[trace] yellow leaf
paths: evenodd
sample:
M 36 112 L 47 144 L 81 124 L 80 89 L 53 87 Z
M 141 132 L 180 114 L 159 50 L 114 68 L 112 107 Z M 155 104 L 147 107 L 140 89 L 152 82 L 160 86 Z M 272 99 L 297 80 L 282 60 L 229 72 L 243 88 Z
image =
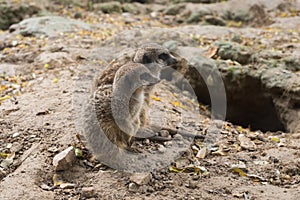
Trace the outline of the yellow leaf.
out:
M 233 167 L 231 170 L 232 172 L 240 174 L 238 175 L 240 176 L 247 176 L 247 174 L 241 169 L 237 167 Z
M 0 101 L 2 101 L 12 98 L 8 95 L 3 96 L 5 97 L 0 97 Z
M 285 12 L 283 12 L 280 14 L 280 18 L 281 16 L 283 18 L 288 16 L 289 15 Z
M 236 129 L 238 130 L 236 131 L 243 132 L 244 130 L 244 128 L 240 126 L 239 125 Z
M 227 24 L 228 27 L 241 27 L 243 25 L 242 22 L 242 21 L 237 22 L 235 21 L 229 21 Z
M 171 102 L 172 105 L 176 107 L 179 107 L 180 106 L 180 102 L 176 101 L 175 102 Z
M 160 98 L 155 96 L 151 96 L 151 100 L 152 99 L 156 101 L 160 101 L 162 99 Z
M 241 151 L 241 147 L 237 144 L 233 144 L 233 146 L 237 151 Z
M 13 163 L 15 155 L 14 151 L 13 153 L 9 154 L 7 154 L 7 156 L 0 164 L 1 167 L 6 169 Z
M 54 78 L 53 81 L 54 83 L 58 83 L 59 80 L 56 78 Z
M 272 137 L 271 140 L 276 143 L 280 143 L 280 139 L 277 137 Z
M 169 166 L 169 170 L 172 172 L 179 173 L 184 171 L 184 169 L 180 169 L 173 166 Z
M 49 64 L 47 62 L 45 65 L 44 63 L 44 68 L 47 69 L 49 68 Z
M 58 175 L 56 174 L 54 174 L 52 178 L 54 186 L 58 186 L 62 184 L 63 182 L 62 178 Z
M 0 91 L 3 91 L 7 89 L 8 88 L 4 85 L 0 85 Z
M 77 148 L 76 147 L 75 152 L 76 157 L 83 157 L 83 153 L 81 149 Z
M 9 155 L 7 153 L 1 152 L 0 151 L 0 156 L 1 158 L 5 158 Z

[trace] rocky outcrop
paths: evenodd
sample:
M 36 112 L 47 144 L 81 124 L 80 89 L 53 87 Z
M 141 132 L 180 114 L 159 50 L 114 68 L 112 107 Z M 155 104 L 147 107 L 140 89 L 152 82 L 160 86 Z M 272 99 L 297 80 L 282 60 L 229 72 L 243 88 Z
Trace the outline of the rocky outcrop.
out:
M 73 32 L 81 30 L 87 30 L 91 29 L 91 26 L 83 22 L 71 19 L 69 19 L 57 16 L 47 16 L 43 17 L 38 17 L 26 19 L 17 24 L 14 25 L 10 27 L 10 31 L 25 36 L 32 36 L 32 35 L 36 36 L 40 35 L 55 36 L 55 35 L 67 32 Z
M 30 5 L 23 3 L 25 4 L 9 4 L 4 2 L 0 2 L 0 29 L 5 30 L 9 28 L 10 26 L 11 25 L 20 22 L 20 21 L 33 15 L 38 13 L 38 12 L 42 10 L 38 7 L 34 5 L 28 4 Z

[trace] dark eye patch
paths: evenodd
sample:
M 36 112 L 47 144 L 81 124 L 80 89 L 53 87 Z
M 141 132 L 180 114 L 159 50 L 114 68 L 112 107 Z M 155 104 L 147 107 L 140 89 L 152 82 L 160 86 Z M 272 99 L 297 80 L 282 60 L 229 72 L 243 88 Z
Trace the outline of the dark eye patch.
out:
M 152 63 L 152 62 L 151 58 L 147 55 L 143 55 L 142 62 L 143 64 L 147 64 Z
M 158 55 L 158 58 L 162 60 L 165 60 L 169 59 L 170 55 L 169 57 L 169 54 L 165 53 L 162 53 Z

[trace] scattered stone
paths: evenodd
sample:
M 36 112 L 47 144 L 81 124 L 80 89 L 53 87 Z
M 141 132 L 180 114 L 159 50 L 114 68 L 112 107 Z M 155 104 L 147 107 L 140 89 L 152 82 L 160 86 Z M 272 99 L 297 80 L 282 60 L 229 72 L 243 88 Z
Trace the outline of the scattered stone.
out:
M 124 12 L 126 12 L 134 14 L 139 14 L 139 10 L 138 9 L 134 4 L 130 3 L 124 3 L 122 6 L 123 13 Z
M 53 147 L 50 147 L 46 150 L 51 153 L 56 153 L 60 150 L 55 146 L 51 146 Z
M 129 184 L 128 188 L 130 192 L 137 192 L 139 188 L 139 186 L 135 183 L 129 183 Z
M 174 144 L 173 143 L 172 141 L 166 141 L 165 143 L 164 141 L 164 146 L 169 147 L 170 147 Z
M 13 144 L 12 143 L 8 143 L 6 146 L 7 149 L 11 149 Z
M 18 68 L 18 65 L 15 65 L 7 63 L 3 63 L 1 64 L 0 65 L 0 74 L 4 73 L 8 76 L 12 76 L 16 75 L 16 70 L 14 69 Z
M 187 23 L 196 23 L 202 21 L 202 18 L 207 15 L 212 15 L 211 9 L 210 11 L 208 8 L 202 7 L 197 10 L 193 12 L 192 13 L 188 19 L 187 18 Z
M 48 65 L 48 69 L 53 69 L 64 65 L 73 63 L 75 61 L 70 58 L 70 54 L 69 54 L 65 52 L 55 52 L 51 53 L 47 52 L 42 52 L 35 60 L 35 62 L 40 63 L 44 65 L 46 64 Z
M 82 197 L 89 198 L 93 197 L 94 195 L 95 197 L 95 188 L 93 187 L 83 187 L 82 190 L 82 194 L 81 192 Z
M 26 19 L 17 24 L 12 27 L 10 27 L 10 31 L 25 36 L 37 36 L 41 35 L 52 36 L 56 36 L 62 33 L 69 32 L 75 32 L 78 30 L 90 30 L 91 26 L 85 23 L 78 20 L 73 20 L 58 16 L 47 16 L 43 17 L 34 17 Z
M 210 15 L 208 15 L 204 17 L 205 22 L 212 25 L 221 26 L 225 26 L 226 24 L 226 23 L 222 18 Z
M 16 137 L 20 136 L 20 132 L 15 132 L 12 136 L 13 138 L 17 138 Z
M 164 146 L 164 145 L 159 144 L 158 151 L 158 152 L 162 154 L 165 153 L 166 149 Z
M 21 149 L 22 151 L 23 145 L 18 142 L 14 142 L 12 145 L 12 147 L 10 149 L 11 152 L 16 152 L 16 153 L 20 151 Z
M 168 137 L 169 136 L 169 132 L 166 130 L 161 130 L 160 132 L 160 136 L 164 137 Z
M 167 8 L 165 9 L 163 13 L 167 15 L 176 15 L 181 13 L 181 11 L 183 11 L 185 9 L 186 5 L 184 4 L 174 4 L 176 5 L 171 5 Z
M 0 180 L 7 175 L 7 173 L 1 166 L 0 169 Z
M 283 61 L 285 65 L 286 69 L 293 71 L 295 71 L 295 72 L 300 70 L 300 59 L 298 55 L 297 56 L 293 55 L 294 56 L 290 56 L 283 59 Z
M 178 44 L 178 42 L 174 40 L 171 40 L 166 42 L 162 45 L 171 51 L 173 51 L 177 50 Z
M 53 164 L 55 168 L 56 171 L 63 170 L 65 170 L 71 167 L 75 161 L 76 159 L 75 153 L 75 149 L 71 146 L 72 147 L 69 147 L 60 153 L 56 155 L 53 159 Z
M 207 149 L 205 148 L 207 147 L 202 147 L 198 152 L 197 151 L 196 158 L 203 159 L 205 158 Z
M 247 64 L 251 58 L 252 53 L 250 49 L 249 48 L 236 43 L 230 42 L 216 42 L 215 45 L 216 46 L 218 47 L 218 53 L 217 53 L 221 58 L 225 60 L 230 59 L 230 60 L 239 62 L 241 64 Z
M 182 140 L 183 139 L 182 135 L 178 134 L 175 134 L 174 136 L 174 140 Z
M 244 162 L 240 161 L 238 162 L 240 163 L 231 165 L 231 168 L 238 168 L 245 171 L 246 170 L 247 170 L 246 164 Z
M 198 188 L 197 187 L 197 183 L 199 182 L 192 180 L 190 180 L 188 184 L 188 187 L 192 189 Z
M 135 173 L 130 177 L 130 181 L 131 181 L 138 185 L 144 185 L 148 184 L 151 180 L 152 179 L 152 175 L 149 173 Z
M 256 149 L 257 148 L 255 143 L 250 139 L 243 134 L 240 134 L 238 137 L 239 143 L 240 141 L 240 145 L 243 149 L 247 150 L 251 150 L 252 151 Z
M 61 183 L 60 186 L 61 189 L 71 189 L 75 187 L 76 185 L 77 184 L 69 183 Z
M 48 191 L 52 190 L 53 187 L 50 186 L 44 183 L 43 182 L 40 186 L 41 189 Z
M 96 10 L 102 11 L 104 13 L 121 13 L 122 11 L 122 7 L 120 3 L 121 2 L 114 1 L 110 1 L 112 2 L 108 2 L 96 4 L 93 5 L 93 8 Z

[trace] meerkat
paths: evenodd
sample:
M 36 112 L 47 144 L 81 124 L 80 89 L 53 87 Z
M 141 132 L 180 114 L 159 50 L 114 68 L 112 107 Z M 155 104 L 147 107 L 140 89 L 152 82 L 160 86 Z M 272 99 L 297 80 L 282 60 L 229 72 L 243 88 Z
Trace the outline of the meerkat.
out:
M 141 63 L 145 65 L 149 69 L 153 76 L 160 77 L 160 73 L 163 68 L 170 66 L 176 66 L 178 63 L 177 59 L 180 57 L 176 54 L 176 57 L 166 48 L 162 46 L 155 43 L 148 43 L 141 46 L 135 50 L 130 51 L 126 53 L 122 56 L 112 61 L 108 66 L 101 74 L 101 75 L 97 77 L 95 81 L 94 88 L 97 88 L 102 85 L 107 84 L 112 84 L 115 76 L 120 67 L 129 62 L 137 63 Z M 153 89 L 153 86 L 149 86 L 145 88 L 145 103 L 142 109 L 140 118 L 141 124 L 141 129 L 138 134 L 142 137 L 146 137 L 145 132 L 148 132 L 148 137 L 153 136 L 153 132 L 145 128 L 149 125 L 149 121 L 147 113 L 147 109 L 149 106 L 150 98 L 150 94 Z
M 104 133 L 110 141 L 122 149 L 126 149 L 131 150 L 131 145 L 136 134 L 140 126 L 140 113 L 144 104 L 145 90 L 144 92 L 145 87 L 153 85 L 159 82 L 159 78 L 153 76 L 150 70 L 145 65 L 131 62 L 126 64 L 119 68 L 119 69 L 116 73 L 112 84 L 104 84 L 99 86 L 94 93 L 94 102 L 97 118 Z
M 96 77 L 94 84 L 94 89 L 104 84 L 113 84 L 114 77 L 119 68 L 126 64 L 130 62 L 139 63 L 145 64 L 150 70 L 154 76 L 159 76 L 162 68 L 169 66 L 173 66 L 176 62 L 177 58 L 170 53 L 167 48 L 162 46 L 155 43 L 147 43 L 138 47 L 140 48 L 129 50 L 131 51 L 126 52 L 121 56 L 111 61 L 104 71 Z M 158 66 L 156 65 L 148 65 L 151 63 L 155 63 L 162 64 Z

